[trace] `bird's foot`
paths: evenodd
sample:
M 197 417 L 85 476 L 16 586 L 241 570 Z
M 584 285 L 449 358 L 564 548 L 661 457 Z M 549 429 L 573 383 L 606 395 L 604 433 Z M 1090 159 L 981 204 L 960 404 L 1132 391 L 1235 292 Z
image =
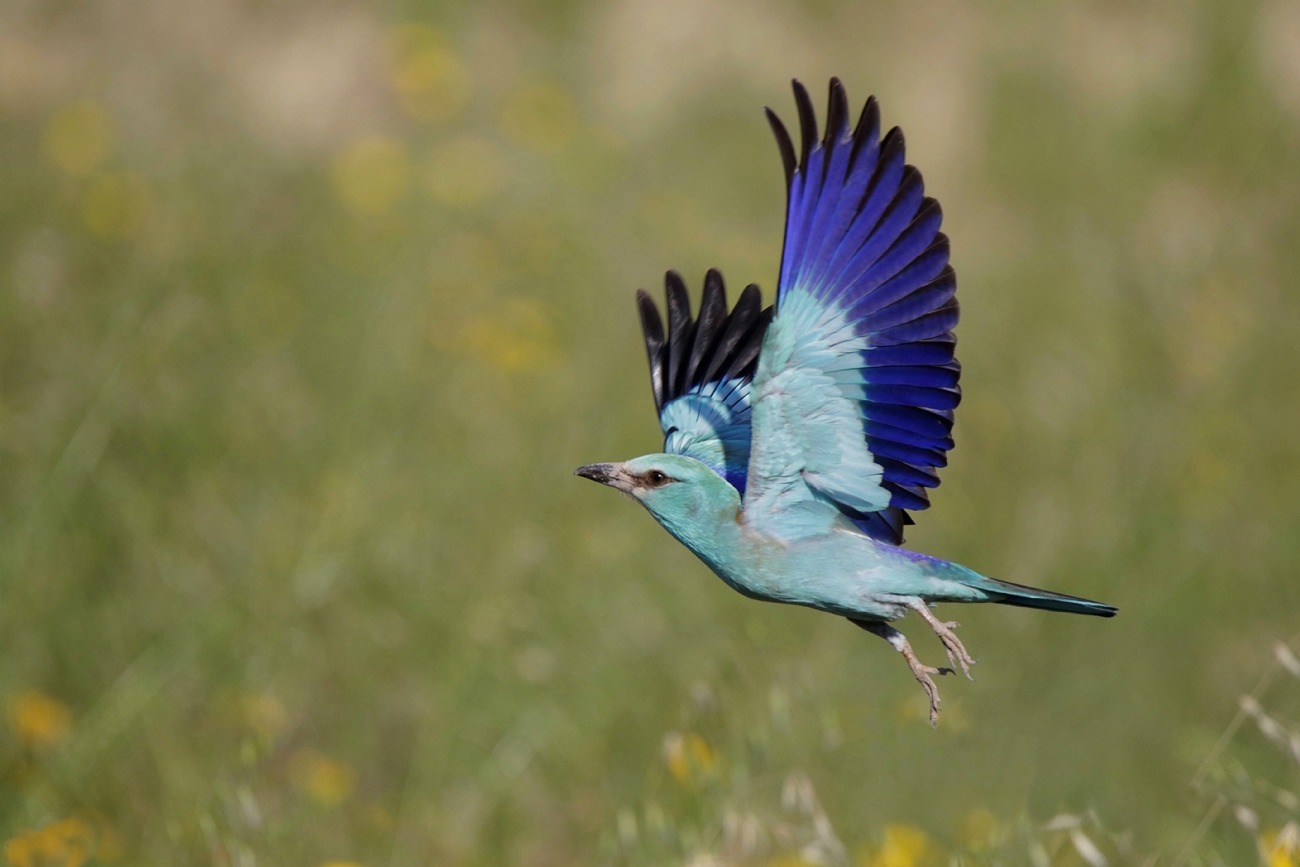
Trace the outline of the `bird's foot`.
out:
M 926 620 L 943 644 L 951 665 L 960 667 L 966 677 L 973 681 L 969 666 L 976 664 L 976 660 L 969 654 L 960 640 L 952 630 L 961 625 L 956 622 L 944 622 L 937 619 L 924 601 L 918 598 L 908 603 L 910 607 Z
M 929 703 L 929 719 L 931 726 L 937 728 L 940 700 L 937 687 L 930 675 L 942 675 L 955 673 L 952 668 L 937 668 L 925 665 L 920 662 L 905 636 L 900 632 L 885 623 L 872 621 L 852 620 L 856 625 L 885 639 L 904 657 L 914 676 L 926 692 Z
M 953 669 L 945 667 L 937 668 L 922 664 L 908 645 L 902 652 L 905 659 L 909 665 L 914 676 L 926 692 L 929 704 L 929 721 L 932 727 L 937 727 L 940 700 L 937 687 L 930 675 L 943 675 L 955 673 Z

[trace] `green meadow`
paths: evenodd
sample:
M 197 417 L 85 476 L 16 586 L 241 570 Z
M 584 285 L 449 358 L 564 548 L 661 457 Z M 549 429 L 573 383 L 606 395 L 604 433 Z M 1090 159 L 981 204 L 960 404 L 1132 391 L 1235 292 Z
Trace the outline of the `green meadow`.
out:
M 653 0 L 558 2 L 191 0 L 187 3 L 10 0 L 0 6 L 0 851 L 7 867 L 551 865 L 860 866 L 1300 865 L 1300 7 L 1286 0 L 1177 0 L 1168 3 Z M 577 465 L 656 452 L 661 445 L 632 293 L 679 269 L 697 297 L 707 267 L 774 294 L 785 204 L 781 164 L 761 106 L 796 122 L 788 80 L 799 77 L 823 106 L 829 76 L 843 79 L 855 111 L 874 93 L 943 207 L 963 309 L 958 349 L 964 372 L 952 460 L 908 544 L 990 574 L 1119 606 L 1111 621 L 994 606 L 942 607 L 978 660 L 975 682 L 944 678 L 941 725 L 929 728 L 921 690 L 888 646 L 837 617 L 749 601 L 730 591 L 632 502 L 571 475 Z M 901 624 L 926 662 L 942 660 L 940 644 L 912 617 Z

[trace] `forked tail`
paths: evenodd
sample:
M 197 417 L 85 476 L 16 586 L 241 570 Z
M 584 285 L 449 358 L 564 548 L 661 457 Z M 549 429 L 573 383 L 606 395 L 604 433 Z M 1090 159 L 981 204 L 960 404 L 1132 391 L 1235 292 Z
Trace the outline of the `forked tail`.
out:
M 981 588 L 990 591 L 991 601 L 1015 606 L 1105 617 L 1114 617 L 1118 609 L 1106 604 L 995 579 L 984 578 L 985 584 L 980 584 Z

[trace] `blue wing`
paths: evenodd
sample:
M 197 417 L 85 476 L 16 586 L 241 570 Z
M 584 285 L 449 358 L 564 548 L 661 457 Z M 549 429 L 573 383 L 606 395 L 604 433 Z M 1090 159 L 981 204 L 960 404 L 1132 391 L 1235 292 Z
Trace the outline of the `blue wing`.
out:
M 668 321 L 667 336 L 656 305 L 643 289 L 637 296 L 655 400 L 665 438 L 664 452 L 694 457 L 709 466 L 744 494 L 751 435 L 750 391 L 756 360 L 772 311 L 761 309 L 761 294 L 756 284 L 748 286 L 728 314 L 724 282 L 720 273 L 711 269 L 706 276 L 698 321 L 691 318 L 688 293 L 679 274 L 669 271 L 665 280 Z
M 881 141 L 878 105 L 870 98 L 855 129 L 850 130 L 847 99 L 839 81 L 832 79 L 825 137 L 818 141 L 816 119 L 806 90 L 794 82 L 801 127 L 801 152 L 797 164 L 791 139 L 775 113 L 767 111 L 786 169 L 788 192 L 787 221 L 775 320 L 764 345 L 755 384 L 753 449 L 746 506 L 777 512 L 794 507 L 802 515 L 814 504 L 832 505 L 877 538 L 899 542 L 906 509 L 928 509 L 927 489 L 939 485 L 936 469 L 946 465 L 954 410 L 960 399 L 953 330 L 958 318 L 954 274 L 948 263 L 948 240 L 939 230 L 942 214 L 937 202 L 924 196 L 920 173 L 905 164 L 903 134 L 895 127 Z

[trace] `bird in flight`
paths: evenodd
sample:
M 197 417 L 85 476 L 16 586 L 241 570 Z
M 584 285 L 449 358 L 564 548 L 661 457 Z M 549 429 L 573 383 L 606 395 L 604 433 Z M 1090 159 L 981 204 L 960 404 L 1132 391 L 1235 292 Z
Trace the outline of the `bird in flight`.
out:
M 666 275 L 667 331 L 653 300 L 643 289 L 636 293 L 655 401 L 665 439 L 663 451 L 622 462 L 585 465 L 576 474 L 618 489 L 640 502 L 660 524 L 736 591 L 756 599 L 800 605 L 842 616 L 886 641 L 902 655 L 928 696 L 931 725 L 938 725 L 939 694 L 931 676 L 969 670 L 974 661 L 953 631 L 959 624 L 940 620 L 930 609 L 937 602 L 987 602 L 1107 617 L 1117 612 L 1109 605 L 985 577 L 966 567 L 901 547 L 909 511 L 924 510 L 952 443 L 953 411 L 960 401 L 954 333 L 959 312 L 940 204 L 924 195 L 921 174 L 905 162 L 903 133 L 896 127 L 880 137 L 880 115 L 873 96 L 851 129 L 847 96 L 838 79 L 831 79 L 825 133 L 819 139 L 815 112 L 805 87 L 793 81 L 800 126 L 800 155 L 778 116 L 766 109 L 786 172 L 787 214 L 776 304 L 763 310 L 759 286 L 749 284 L 729 311 L 721 273 L 708 271 L 698 312 L 693 320 L 687 288 L 675 271 Z M 904 635 L 889 624 L 911 611 L 927 623 L 945 648 L 950 668 L 922 665 Z

